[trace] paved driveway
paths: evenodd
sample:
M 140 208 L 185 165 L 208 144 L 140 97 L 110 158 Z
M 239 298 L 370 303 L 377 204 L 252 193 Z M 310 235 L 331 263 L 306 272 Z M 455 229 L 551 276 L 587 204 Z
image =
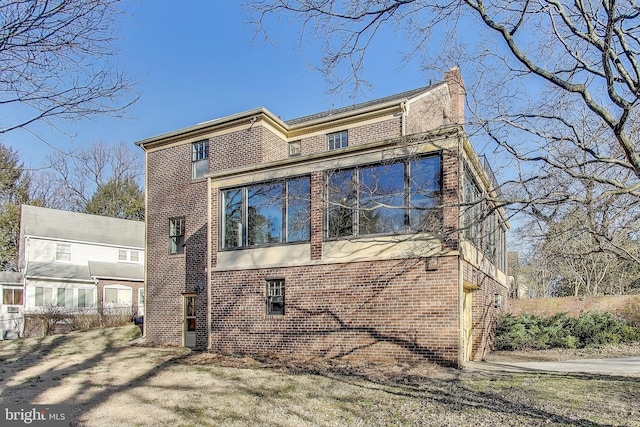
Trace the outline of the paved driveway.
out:
M 506 373 L 523 372 L 555 372 L 578 373 L 598 374 L 624 376 L 636 376 L 640 377 L 640 357 L 629 357 L 627 358 L 603 359 L 587 359 L 550 362 L 470 362 L 464 370 L 475 371 L 504 372 Z

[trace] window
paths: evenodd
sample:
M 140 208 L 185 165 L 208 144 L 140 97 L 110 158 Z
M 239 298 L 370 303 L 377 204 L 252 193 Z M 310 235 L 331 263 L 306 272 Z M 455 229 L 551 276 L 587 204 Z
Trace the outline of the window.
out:
M 293 157 L 300 156 L 301 154 L 301 141 L 294 141 L 290 143 L 289 144 L 289 157 Z
M 173 218 L 169 220 L 169 255 L 184 254 L 184 244 L 185 222 L 185 218 Z
M 2 300 L 4 305 L 23 305 L 23 288 L 3 288 L 3 296 Z
M 53 288 L 36 287 L 35 305 L 40 307 L 51 306 L 53 305 Z
M 301 177 L 287 180 L 253 185 L 241 188 L 226 190 L 221 192 L 222 214 L 221 229 L 221 244 L 223 248 L 233 248 L 249 246 L 266 246 L 275 244 L 308 241 L 310 237 L 310 177 Z
M 348 147 L 348 133 L 345 129 L 345 131 L 338 132 L 329 134 L 327 134 L 327 144 L 328 150 L 333 150 Z
M 71 246 L 72 245 L 68 244 L 57 243 L 56 246 L 56 261 L 70 262 L 71 260 Z
M 497 212 L 495 207 L 485 200 L 468 165 L 465 165 L 465 169 L 463 189 L 463 211 L 464 237 L 486 256 L 487 259 L 492 262 L 500 269 L 504 271 L 506 267 L 506 226 Z
M 77 306 L 80 307 L 90 307 L 94 305 L 94 293 L 93 289 L 78 289 L 78 302 Z
M 118 250 L 118 261 L 121 262 L 131 262 L 138 263 L 139 261 L 139 252 L 137 251 L 131 251 L 120 249 L 122 250 Z
M 267 279 L 266 284 L 266 311 L 267 315 L 284 315 L 285 301 L 285 283 L 284 279 Z
M 112 313 L 125 314 L 130 314 L 132 310 L 132 288 L 120 285 L 113 285 L 111 286 L 105 286 L 104 291 L 104 305 L 105 311 Z
M 138 310 L 137 315 L 139 316 L 143 316 L 144 314 L 144 289 L 145 288 L 142 287 L 138 288 Z
M 196 142 L 192 144 L 192 178 L 196 179 L 201 177 L 208 172 L 209 142 L 208 139 L 207 141 L 202 141 Z
M 59 307 L 73 307 L 73 289 L 57 288 L 57 300 L 56 305 Z
M 464 172 L 463 197 L 463 213 L 464 237 L 478 248 L 482 248 L 482 194 L 474 178 L 472 173 L 467 165 L 465 165 Z
M 440 232 L 442 225 L 440 202 L 441 196 L 441 169 L 439 156 L 430 156 L 412 160 L 404 160 L 386 164 L 369 165 L 327 173 L 327 209 L 326 234 L 328 238 L 334 238 L 386 234 L 399 234 L 411 231 L 425 231 Z

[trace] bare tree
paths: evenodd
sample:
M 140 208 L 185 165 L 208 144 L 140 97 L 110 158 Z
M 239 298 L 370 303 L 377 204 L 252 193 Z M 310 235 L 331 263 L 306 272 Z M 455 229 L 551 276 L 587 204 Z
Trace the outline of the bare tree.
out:
M 640 193 L 640 115 L 638 109 L 640 98 L 640 32 L 640 5 L 633 0 L 597 2 L 588 0 L 569 2 L 558 0 L 517 1 L 471 0 L 450 1 L 428 0 L 363 1 L 329 0 L 246 0 L 245 4 L 258 33 L 268 38 L 273 17 L 293 19 L 300 26 L 300 46 L 319 40 L 324 48 L 324 56 L 317 68 L 329 78 L 332 91 L 356 90 L 366 81 L 365 64 L 368 52 L 386 27 L 404 31 L 409 41 L 405 56 L 407 60 L 421 58 L 427 70 L 459 63 L 466 69 L 467 106 L 471 114 L 465 128 L 482 151 L 495 156 L 504 185 L 500 197 L 490 201 L 528 215 L 528 235 L 546 239 L 553 223 L 565 220 L 570 212 L 584 212 L 582 254 L 600 259 L 611 256 L 616 262 L 638 264 L 638 255 L 630 240 L 637 239 Z
M 585 106 L 598 126 L 604 126 L 622 154 L 622 158 L 602 153 L 579 141 L 577 147 L 592 160 L 630 169 L 640 179 L 640 153 L 631 136 L 634 117 L 640 95 L 640 69 L 637 62 L 640 46 L 637 29 L 640 19 L 640 6 L 633 0 L 600 2 L 590 1 L 565 2 L 558 0 L 518 1 L 470 0 L 450 1 L 428 0 L 361 1 L 335 0 L 246 0 L 246 5 L 258 30 L 268 35 L 268 22 L 272 15 L 291 16 L 300 23 L 301 37 L 310 34 L 324 43 L 325 53 L 319 69 L 328 76 L 333 76 L 334 88 L 339 89 L 348 83 L 356 87 L 362 82 L 365 57 L 377 34 L 385 26 L 404 28 L 413 44 L 407 55 L 426 54 L 446 54 L 449 59 L 457 51 L 459 32 L 479 30 L 477 40 L 460 48 L 457 59 L 474 62 L 478 80 L 485 88 L 479 99 L 498 100 L 491 93 L 504 96 L 504 84 L 514 78 L 539 84 L 534 90 L 543 92 L 537 101 L 547 104 L 541 111 L 540 104 L 521 105 L 517 108 L 510 102 L 491 108 L 496 117 L 478 117 L 490 136 L 513 154 L 523 159 L 531 159 L 532 150 L 523 153 L 487 125 L 497 119 L 499 123 L 542 132 L 550 122 L 561 123 L 567 132 L 572 129 L 571 116 L 557 113 L 558 103 Z M 560 166 L 541 152 L 534 157 L 553 166 Z M 638 184 L 614 183 L 622 189 L 636 191 Z M 441 47 L 448 52 L 437 52 Z
M 42 201 L 44 205 L 51 208 L 83 212 L 86 211 L 87 205 L 100 189 L 113 188 L 125 190 L 138 183 L 143 173 L 143 163 L 140 153 L 132 150 L 130 146 L 123 141 L 114 146 L 110 146 L 103 142 L 98 142 L 92 146 L 80 149 L 68 154 L 58 152 L 53 154 L 49 158 L 50 168 L 39 174 L 36 178 L 35 192 L 34 197 Z M 139 190 L 130 193 L 139 194 Z M 111 190 L 111 196 L 117 197 Z
M 116 25 L 123 13 L 119 6 L 120 0 L 77 0 L 69 1 L 1 0 L 0 8 L 0 105 L 18 112 L 12 123 L 3 123 L 0 134 L 24 127 L 38 121 L 53 125 L 52 118 L 74 120 L 89 116 L 109 114 L 120 115 L 126 107 L 135 101 L 137 97 L 129 93 L 132 83 L 123 74 L 112 60 L 116 53 L 114 46 Z

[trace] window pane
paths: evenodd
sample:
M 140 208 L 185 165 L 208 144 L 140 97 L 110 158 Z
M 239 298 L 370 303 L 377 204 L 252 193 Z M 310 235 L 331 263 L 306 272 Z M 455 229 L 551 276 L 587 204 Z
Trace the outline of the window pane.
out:
M 199 178 L 204 176 L 208 171 L 208 159 L 205 159 L 193 162 L 192 177 L 195 178 Z
M 359 169 L 359 198 L 360 202 L 359 211 L 359 235 L 387 233 L 399 233 L 404 231 L 404 216 L 405 212 L 404 189 L 404 163 L 397 163 L 389 165 L 379 165 Z
M 130 289 L 117 289 L 117 302 L 119 305 L 126 306 L 130 306 L 132 303 L 132 290 Z
M 282 183 L 272 183 L 274 184 L 261 185 L 249 187 L 247 192 L 248 202 L 248 218 L 247 225 L 248 245 L 265 245 L 265 244 L 282 242 L 283 212 L 283 187 Z
M 12 299 L 13 301 L 12 295 L 12 291 L 14 290 L 8 289 L 4 289 L 3 292 L 3 304 L 7 305 L 12 304 L 13 304 Z
M 23 303 L 23 289 L 14 289 L 14 300 L 13 304 L 20 305 L 24 304 Z
M 307 176 L 302 178 L 295 179 L 287 182 L 287 242 L 308 241 L 310 238 L 310 180 Z
M 327 190 L 328 194 L 328 237 L 333 237 L 350 236 L 354 234 L 353 225 L 353 218 L 356 199 L 356 188 L 354 180 L 354 170 L 345 170 L 331 173 L 328 178 L 328 186 Z
M 43 306 L 44 304 L 44 296 L 43 294 L 44 288 L 38 287 L 36 287 L 35 301 L 35 305 L 38 306 Z
M 57 288 L 57 306 L 62 307 L 73 307 L 73 290 L 71 289 Z
M 134 262 L 138 262 L 139 260 L 139 252 L 137 251 L 131 251 L 130 254 L 130 261 Z
M 106 288 L 105 291 L 105 298 L 104 303 L 109 304 L 116 304 L 117 302 L 117 289 L 113 288 Z
M 127 251 L 125 250 L 119 250 L 118 253 L 118 260 L 121 261 L 126 261 L 127 259 Z
M 440 157 L 435 156 L 409 162 L 410 190 L 410 225 L 412 230 L 441 231 L 442 223 L 440 204 L 441 188 Z
M 242 189 L 236 189 L 222 192 L 223 200 L 223 218 L 222 222 L 223 226 L 222 241 L 223 248 L 237 247 L 242 246 L 243 242 L 242 231 L 243 233 L 242 212 L 243 208 L 242 197 Z
M 78 291 L 78 307 L 85 307 L 87 306 L 86 295 L 86 290 L 80 289 Z

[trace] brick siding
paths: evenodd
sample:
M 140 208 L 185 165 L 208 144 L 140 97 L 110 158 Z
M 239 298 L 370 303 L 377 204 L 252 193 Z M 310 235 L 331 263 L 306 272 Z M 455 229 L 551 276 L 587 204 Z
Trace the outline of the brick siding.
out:
M 439 271 L 425 271 L 424 261 L 414 260 L 364 262 L 270 269 L 218 272 L 212 275 L 212 333 L 213 351 L 225 353 L 286 354 L 304 358 L 358 357 L 373 360 L 427 360 L 448 365 L 456 365 L 458 360 L 457 257 L 442 258 Z M 271 316 L 266 314 L 265 278 L 285 278 L 285 316 Z

